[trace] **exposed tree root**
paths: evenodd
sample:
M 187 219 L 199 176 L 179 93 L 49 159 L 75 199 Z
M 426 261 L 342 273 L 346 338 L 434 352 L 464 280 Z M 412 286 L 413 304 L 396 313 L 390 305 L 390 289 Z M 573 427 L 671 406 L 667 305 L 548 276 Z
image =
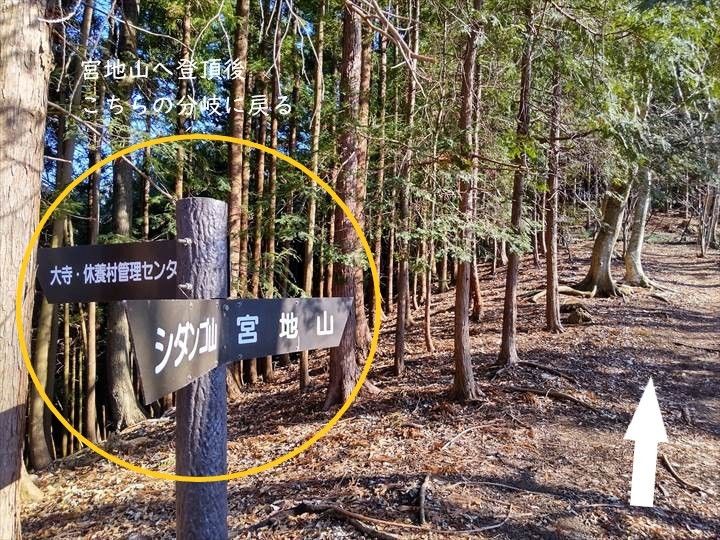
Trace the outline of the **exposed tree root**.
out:
M 701 487 L 691 483 L 685 480 L 677 473 L 672 464 L 669 460 L 665 454 L 660 454 L 660 460 L 662 464 L 668 471 L 673 478 L 683 487 L 691 491 L 712 494 L 712 493 L 705 489 Z
M 577 380 L 573 377 L 563 370 L 558 369 L 547 366 L 530 361 L 518 361 L 518 365 L 537 369 L 553 374 L 557 376 L 565 379 L 571 382 L 577 386 L 579 384 Z
M 380 388 L 370 381 L 366 379 L 363 384 L 360 391 L 360 395 L 367 396 L 376 395 L 382 392 Z
M 582 406 L 595 412 L 601 412 L 600 409 L 589 403 L 564 392 L 551 389 L 543 389 L 531 387 L 502 386 L 502 390 L 510 392 L 527 393 L 543 396 L 563 401 L 569 401 Z
M 592 291 L 585 291 L 561 284 L 558 288 L 558 293 L 563 295 L 586 298 L 592 298 L 594 295 Z M 529 298 L 531 302 L 538 303 L 541 298 L 545 297 L 547 293 L 547 289 L 534 289 L 519 296 L 523 298 Z

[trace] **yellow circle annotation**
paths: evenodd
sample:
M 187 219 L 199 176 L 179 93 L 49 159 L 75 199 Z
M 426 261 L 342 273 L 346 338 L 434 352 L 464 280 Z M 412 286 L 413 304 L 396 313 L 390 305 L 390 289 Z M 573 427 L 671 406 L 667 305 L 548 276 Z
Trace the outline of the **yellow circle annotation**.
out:
M 379 277 L 371 249 L 360 224 L 347 205 L 325 181 L 299 162 L 277 150 L 249 140 L 217 134 L 185 134 L 155 138 L 140 142 L 112 154 L 85 171 L 65 188 L 45 212 L 33 232 L 24 252 L 18 275 L 16 291 L 16 324 L 21 353 L 32 381 L 46 406 L 69 432 L 94 452 L 125 469 L 156 479 L 196 483 L 225 481 L 247 477 L 272 469 L 299 455 L 325 436 L 347 411 L 356 398 L 369 372 L 378 346 L 381 315 Z M 160 144 L 194 140 L 205 140 L 242 145 L 268 153 L 300 170 L 325 191 L 343 211 L 358 236 L 368 261 L 373 283 L 374 299 L 373 333 L 369 352 L 360 376 L 349 397 L 331 419 L 309 438 L 292 450 L 265 463 L 232 473 L 209 476 L 188 476 L 147 469 L 129 462 L 109 452 L 87 439 L 71 425 L 57 409 L 47 395 L 34 370 L 24 337 L 24 327 L 22 313 L 22 305 L 28 265 L 43 228 L 54 212 L 71 191 L 91 175 L 112 161 L 139 150 Z

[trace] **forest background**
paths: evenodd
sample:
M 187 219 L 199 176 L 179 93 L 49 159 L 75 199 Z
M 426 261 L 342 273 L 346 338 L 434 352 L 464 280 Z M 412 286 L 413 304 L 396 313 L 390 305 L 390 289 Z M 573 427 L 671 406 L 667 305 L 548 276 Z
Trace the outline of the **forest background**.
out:
M 428 353 L 433 351 L 433 295 L 455 288 L 452 398 L 463 402 L 483 398 L 473 371 L 469 327 L 484 316 L 479 268 L 506 269 L 501 343 L 493 370 L 502 372 L 521 362 L 516 346 L 518 286 L 521 262 L 546 266 L 546 309 L 546 331 L 562 333 L 559 293 L 593 298 L 628 294 L 629 286 L 662 289 L 642 268 L 642 252 L 648 215 L 657 210 L 682 212 L 701 258 L 718 247 L 717 228 L 720 209 L 718 110 L 720 64 L 719 5 L 713 1 L 652 2 L 523 0 L 510 2 L 398 1 L 261 1 L 82 0 L 74 3 L 8 2 L 0 13 L 3 49 L 0 91 L 10 105 L 2 144 L 4 161 L 24 165 L 22 171 L 3 166 L 4 202 L 16 210 L 3 231 L 24 230 L 75 176 L 107 155 L 138 141 L 169 134 L 222 133 L 266 144 L 304 163 L 333 187 L 359 219 L 371 243 L 381 280 L 383 314 L 394 316 L 394 373 L 403 376 L 406 328 L 421 324 Z M 108 164 L 70 195 L 42 234 L 42 247 L 174 238 L 174 201 L 187 196 L 206 196 L 228 201 L 233 297 L 354 296 L 356 313 L 341 346 L 330 353 L 325 409 L 343 403 L 354 385 L 369 345 L 370 292 L 367 267 L 352 229 L 330 200 L 301 173 L 271 155 L 238 146 L 195 142 L 157 146 Z M 73 424 L 92 442 L 172 409 L 173 395 L 145 408 L 124 310 L 118 303 L 50 305 L 32 285 L 24 304 L 34 367 L 48 394 Z M 10 319 L 3 318 L 3 355 L 17 360 L 2 365 L 11 391 L 3 396 L 1 428 L 13 434 L 3 455 L 3 509 L 15 505 L 19 469 L 41 470 L 81 448 L 48 413 L 35 388 L 27 389 Z M 228 372 L 228 393 L 236 398 L 247 385 L 273 381 L 276 369 L 297 363 L 299 391 L 308 388 L 313 358 L 307 354 L 244 361 Z M 558 251 L 578 236 L 594 238 L 591 263 L 581 283 L 558 284 Z M 3 295 L 12 297 L 15 256 L 21 240 L 5 243 Z M 617 239 L 622 237 L 625 274 L 621 287 L 610 272 Z

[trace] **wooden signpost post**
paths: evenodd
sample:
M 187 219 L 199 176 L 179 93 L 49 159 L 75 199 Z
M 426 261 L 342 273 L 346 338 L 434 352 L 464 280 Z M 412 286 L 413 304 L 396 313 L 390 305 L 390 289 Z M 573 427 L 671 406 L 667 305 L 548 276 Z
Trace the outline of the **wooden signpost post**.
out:
M 353 303 L 352 298 L 293 298 L 258 300 L 228 300 L 229 266 L 227 235 L 227 206 L 225 202 L 207 198 L 188 198 L 178 201 L 176 211 L 178 240 L 139 243 L 47 249 L 38 249 L 38 278 L 49 302 L 124 301 L 139 367 L 145 403 L 149 404 L 167 393 L 176 391 L 176 474 L 192 476 L 214 476 L 227 474 L 227 406 L 225 369 L 228 364 L 243 359 L 339 346 Z M 176 487 L 176 533 L 178 539 L 227 538 L 227 482 L 178 483 Z

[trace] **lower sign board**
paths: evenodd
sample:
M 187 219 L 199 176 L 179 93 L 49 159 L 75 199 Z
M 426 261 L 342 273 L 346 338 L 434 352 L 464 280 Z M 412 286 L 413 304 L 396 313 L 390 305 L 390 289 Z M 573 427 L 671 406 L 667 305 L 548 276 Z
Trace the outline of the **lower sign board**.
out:
M 179 389 L 218 366 L 239 360 L 306 350 L 333 348 L 339 345 L 353 303 L 352 298 L 286 298 L 280 299 L 224 300 L 129 300 L 125 303 L 142 382 L 145 403 L 148 404 L 171 392 Z
M 80 246 L 60 248 L 38 248 L 38 280 L 49 303 L 65 302 L 114 301 L 129 299 L 156 299 L 177 298 L 177 271 L 176 240 Z

